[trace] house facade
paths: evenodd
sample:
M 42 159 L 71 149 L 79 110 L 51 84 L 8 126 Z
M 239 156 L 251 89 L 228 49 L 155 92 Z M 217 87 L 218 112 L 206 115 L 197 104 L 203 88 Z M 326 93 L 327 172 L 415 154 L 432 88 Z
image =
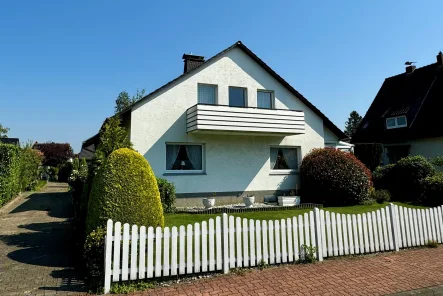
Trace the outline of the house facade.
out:
M 201 205 L 201 197 L 217 196 L 216 204 L 231 203 L 242 203 L 242 194 L 254 194 L 257 201 L 263 200 L 264 196 L 275 195 L 300 188 L 298 171 L 301 160 L 311 149 L 336 145 L 346 136 L 321 112 L 240 42 L 238 42 L 206 61 L 200 56 L 184 55 L 184 74 L 144 97 L 122 113 L 127 118 L 123 124 L 130 129 L 130 137 L 135 149 L 148 160 L 155 174 L 174 183 L 178 197 L 177 206 L 192 205 Z
M 443 155 L 443 131 L 438 123 L 443 105 L 443 54 L 439 52 L 436 63 L 419 68 L 414 65 L 408 65 L 405 72 L 392 77 L 386 78 L 378 93 L 367 112 L 352 140 L 353 143 L 381 143 L 383 147 L 383 164 L 395 163 L 400 159 L 409 155 L 420 155 L 430 158 Z

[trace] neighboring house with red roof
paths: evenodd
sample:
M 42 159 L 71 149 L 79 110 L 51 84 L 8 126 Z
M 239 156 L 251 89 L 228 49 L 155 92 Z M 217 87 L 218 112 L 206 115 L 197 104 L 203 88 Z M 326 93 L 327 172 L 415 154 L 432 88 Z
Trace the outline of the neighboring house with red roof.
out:
M 264 195 L 277 195 L 300 187 L 298 169 L 302 159 L 311 149 L 329 146 L 336 147 L 347 136 L 321 112 L 243 44 L 239 41 L 206 61 L 203 56 L 184 54 L 184 70 L 182 75 L 149 94 L 119 114 L 122 118 L 124 126 L 128 127 L 134 148 L 148 160 L 156 176 L 165 178 L 174 183 L 178 196 L 177 205 L 201 205 L 201 197 L 210 197 L 215 193 L 218 199 L 217 204 L 243 202 L 238 197 L 244 194 L 254 194 L 257 201 L 263 201 Z M 85 140 L 82 147 L 86 156 L 98 145 L 98 135 Z
M 401 158 L 411 155 L 422 155 L 428 158 L 443 155 L 443 131 L 442 126 L 439 122 L 443 108 L 443 55 L 440 51 L 437 56 L 437 62 L 417 69 L 414 65 L 408 65 L 404 73 L 386 79 L 362 121 L 352 140 L 353 143 L 381 143 L 384 147 L 383 164 L 395 163 Z

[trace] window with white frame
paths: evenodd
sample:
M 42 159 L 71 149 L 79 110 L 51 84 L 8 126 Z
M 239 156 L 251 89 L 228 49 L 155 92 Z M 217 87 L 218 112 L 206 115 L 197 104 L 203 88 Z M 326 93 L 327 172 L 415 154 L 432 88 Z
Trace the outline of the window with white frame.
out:
M 270 166 L 271 170 L 284 171 L 291 171 L 298 170 L 299 148 L 295 147 L 270 147 Z
M 198 103 L 203 104 L 207 104 L 216 105 L 217 87 L 216 85 L 202 84 L 198 84 Z
M 272 109 L 273 107 L 273 93 L 272 91 L 264 90 L 258 90 L 257 93 L 257 107 L 260 108 Z
M 203 145 L 199 144 L 166 144 L 166 170 L 168 171 L 181 172 L 179 171 L 188 172 L 199 172 L 203 171 Z
M 407 121 L 406 116 L 399 116 L 395 117 L 391 117 L 386 119 L 386 127 L 387 129 L 391 129 L 405 127 L 407 126 Z

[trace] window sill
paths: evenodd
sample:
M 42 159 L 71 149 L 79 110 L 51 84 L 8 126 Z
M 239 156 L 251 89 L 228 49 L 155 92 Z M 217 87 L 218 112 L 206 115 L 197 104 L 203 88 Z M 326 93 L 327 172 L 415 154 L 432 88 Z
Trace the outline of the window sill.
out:
M 163 176 L 167 176 L 182 175 L 207 175 L 206 172 L 196 171 L 198 172 L 184 171 L 170 171 L 163 173 Z
M 299 170 L 271 170 L 269 174 L 270 175 L 297 175 L 299 174 Z

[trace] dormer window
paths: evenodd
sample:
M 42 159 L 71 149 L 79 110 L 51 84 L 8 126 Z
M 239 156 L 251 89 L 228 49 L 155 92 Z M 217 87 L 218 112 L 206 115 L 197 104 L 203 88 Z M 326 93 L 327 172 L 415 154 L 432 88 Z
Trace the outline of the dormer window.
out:
M 397 128 L 406 127 L 407 125 L 407 121 L 406 116 L 398 116 L 396 117 L 391 117 L 386 119 L 386 128 L 389 129 L 393 129 Z

